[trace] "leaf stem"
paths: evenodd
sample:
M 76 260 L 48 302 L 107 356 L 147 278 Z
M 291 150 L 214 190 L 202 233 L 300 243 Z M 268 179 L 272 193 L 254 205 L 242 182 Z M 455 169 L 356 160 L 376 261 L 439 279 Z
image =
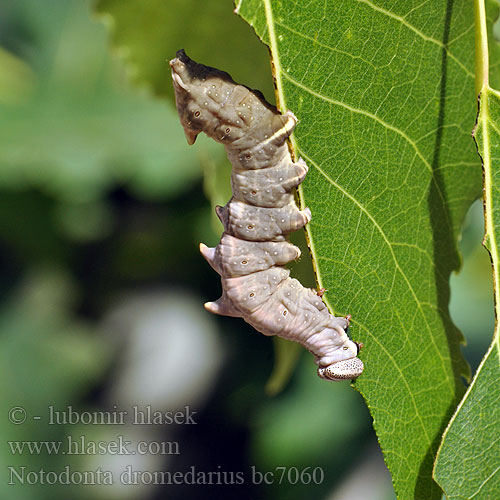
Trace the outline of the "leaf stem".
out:
M 280 56 L 279 55 L 277 39 L 275 31 L 271 0 L 263 0 L 267 25 L 269 33 L 269 43 L 271 54 L 271 62 L 273 66 L 273 76 L 275 80 L 277 105 L 277 108 L 282 112 L 286 111 L 285 99 L 283 93 L 281 74 Z
M 276 32 L 271 0 L 262 0 L 264 9 L 269 36 L 269 46 L 271 54 L 271 61 L 273 74 L 276 90 L 276 104 L 279 111 L 284 112 L 289 108 L 287 108 L 285 96 L 283 91 L 282 72 Z M 324 288 L 319 268 L 317 265 L 317 256 L 311 232 L 311 227 L 308 223 L 305 228 L 306 241 L 310 252 L 313 271 L 317 288 Z M 294 162 L 297 158 L 298 145 L 293 135 L 289 139 L 289 148 Z M 303 186 L 299 185 L 296 191 L 298 204 L 301 209 L 305 207 L 304 199 Z M 332 313 L 334 310 L 328 300 L 327 294 L 323 299 Z
M 484 0 L 474 0 L 475 28 L 475 85 L 476 95 L 479 95 L 483 89 L 488 87 L 489 83 L 489 60 L 488 45 L 487 24 L 485 4 Z

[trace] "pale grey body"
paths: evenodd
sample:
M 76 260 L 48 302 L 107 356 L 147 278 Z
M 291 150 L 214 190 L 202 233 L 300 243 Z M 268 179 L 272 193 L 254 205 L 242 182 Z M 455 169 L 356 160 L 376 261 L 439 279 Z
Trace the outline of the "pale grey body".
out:
M 312 290 L 304 287 L 295 279 L 289 277 L 289 270 L 281 266 L 300 256 L 300 250 L 286 240 L 286 235 L 305 226 L 311 219 L 310 209 L 299 210 L 294 201 L 293 189 L 303 181 L 307 172 L 307 165 L 301 160 L 293 163 L 286 142 L 296 124 L 296 118 L 290 111 L 282 115 L 258 93 L 235 83 L 227 73 L 196 63 L 179 50 L 176 58 L 170 61 L 178 111 L 189 144 L 193 144 L 198 134 L 202 131 L 217 141 L 223 143 L 233 167 L 231 179 L 233 196 L 225 207 L 217 207 L 217 213 L 225 229 L 218 247 L 209 248 L 202 244 L 199 250 L 222 278 L 223 295 L 218 301 L 204 304 L 209 311 L 219 314 L 241 317 L 265 335 L 275 335 L 301 343 L 315 356 L 319 375 L 328 380 L 354 379 L 363 371 L 363 364 L 357 356 L 360 346 L 349 339 L 346 333 L 349 322 L 348 318 L 336 317 L 329 313 L 320 296 Z

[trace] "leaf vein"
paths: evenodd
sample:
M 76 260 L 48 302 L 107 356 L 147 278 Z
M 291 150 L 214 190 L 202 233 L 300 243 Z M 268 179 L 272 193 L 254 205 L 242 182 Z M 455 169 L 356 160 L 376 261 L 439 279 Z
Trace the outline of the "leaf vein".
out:
M 365 214 L 375 227 L 381 236 L 388 248 L 396 268 L 402 277 L 408 288 L 426 325 L 432 345 L 433 345 L 442 363 L 442 367 L 447 381 L 452 390 L 453 386 L 448 373 L 444 366 L 444 359 L 439 348 L 436 344 L 429 324 L 420 302 L 408 278 L 401 267 L 390 241 L 383 229 L 365 207 L 341 186 L 334 181 L 327 173 L 323 171 L 319 165 L 315 162 L 299 148 L 298 149 L 307 162 L 307 163 L 315 167 L 325 178 L 329 182 L 347 197 Z M 425 427 L 422 422 L 422 426 L 425 431 Z
M 481 484 L 478 488 L 469 498 L 469 500 L 472 500 L 476 495 L 480 493 L 481 489 L 500 471 L 500 466 L 498 466 Z
M 381 68 L 376 66 L 371 62 L 365 59 L 358 55 L 354 55 L 346 51 L 325 44 L 310 36 L 296 30 L 282 23 L 275 21 L 275 24 L 300 37 L 310 41 L 314 44 L 337 53 L 347 56 L 353 59 L 358 59 L 371 67 L 376 70 Z
M 412 31 L 424 40 L 435 44 L 445 51 L 448 56 L 449 57 L 456 62 L 459 67 L 464 71 L 467 76 L 474 79 L 475 75 L 466 68 L 462 62 L 458 59 L 449 51 L 448 46 L 444 44 L 440 41 L 436 39 L 425 34 L 417 28 L 411 24 L 403 17 L 397 15 L 378 6 L 374 4 L 368 0 L 356 0 L 360 3 L 364 3 L 372 9 L 400 22 L 403 25 Z
M 402 130 L 386 122 L 371 112 L 361 109 L 353 107 L 343 102 L 331 98 L 319 93 L 294 79 L 290 74 L 282 70 L 283 76 L 292 83 L 302 89 L 319 99 L 344 108 L 353 113 L 365 116 L 377 122 L 387 129 L 396 133 L 409 143 L 431 174 L 432 170 L 431 166 L 417 146 L 415 142 Z

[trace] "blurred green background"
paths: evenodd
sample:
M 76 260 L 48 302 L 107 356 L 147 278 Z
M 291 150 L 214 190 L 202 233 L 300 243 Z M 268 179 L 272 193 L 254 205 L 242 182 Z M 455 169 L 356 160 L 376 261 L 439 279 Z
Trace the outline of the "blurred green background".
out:
M 153 0 L 142 2 L 103 0 L 94 5 L 80 0 L 0 0 L 0 253 L 2 302 L 0 306 L 1 417 L 3 475 L 0 499 L 91 499 L 304 498 L 389 500 L 395 497 L 361 397 L 346 384 L 327 384 L 316 377 L 311 357 L 300 350 L 298 365 L 282 391 L 271 398 L 265 389 L 276 359 L 273 343 L 237 319 L 213 317 L 204 311 L 201 303 L 219 297 L 219 278 L 198 254 L 198 243 L 217 244 L 221 229 L 210 206 L 227 201 L 229 168 L 222 148 L 202 136 L 192 148 L 188 148 L 173 105 L 167 60 L 182 46 L 193 58 L 229 71 L 235 79 L 263 90 L 268 100 L 274 100 L 267 52 L 244 22 L 232 14 L 232 2 L 212 0 L 195 10 L 196 3 Z M 465 262 L 461 274 L 452 277 L 452 316 L 467 338 L 466 356 L 475 370 L 493 334 L 493 310 L 489 259 L 482 245 L 482 206 L 476 202 L 468 215 L 460 245 Z M 93 442 L 118 440 L 178 443 L 178 455 L 135 455 L 14 452 L 12 441 L 66 441 L 68 436 Z M 49 425 L 49 408 L 79 412 L 131 411 L 134 406 L 163 412 L 189 409 L 195 413 L 196 425 Z M 144 473 L 134 486 L 119 480 L 127 465 L 136 471 L 226 472 L 211 485 L 156 484 Z M 40 470 L 62 472 L 68 465 L 72 471 L 111 471 L 113 485 L 43 483 Z M 324 472 L 320 484 L 295 484 L 294 472 L 308 468 Z M 294 268 L 294 274 L 313 286 L 310 264 L 305 257 Z M 252 468 L 261 472 L 274 472 L 274 485 L 252 482 Z M 9 422 L 10 408 L 22 406 L 28 416 L 22 425 Z M 228 472 L 243 472 L 244 484 L 235 484 Z M 276 467 L 287 467 L 291 474 L 280 481 Z M 13 472 L 31 474 L 22 485 Z

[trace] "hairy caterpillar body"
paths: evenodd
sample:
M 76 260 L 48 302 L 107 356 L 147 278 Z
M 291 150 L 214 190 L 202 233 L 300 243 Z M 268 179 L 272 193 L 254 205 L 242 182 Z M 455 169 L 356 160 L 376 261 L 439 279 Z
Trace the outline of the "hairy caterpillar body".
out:
M 315 356 L 319 376 L 324 379 L 336 381 L 356 378 L 363 372 L 363 363 L 357 356 L 361 345 L 350 340 L 347 335 L 350 317 L 345 318 L 332 316 L 318 293 L 302 286 L 298 280 L 289 277 L 290 271 L 282 266 L 300 256 L 299 249 L 287 241 L 286 235 L 305 226 L 311 219 L 310 209 L 299 210 L 295 203 L 293 191 L 305 178 L 308 168 L 304 161 L 293 162 L 286 142 L 298 121 L 291 111 L 282 114 L 265 100 L 261 94 L 236 83 L 227 73 L 194 62 L 181 49 L 170 63 L 178 113 L 189 144 L 193 144 L 201 131 L 225 146 L 232 165 L 231 183 L 233 195 L 225 207 L 217 207 L 216 211 L 224 227 L 224 232 L 217 247 L 211 249 L 201 243 L 200 251 L 213 268 L 221 275 L 223 293 L 219 300 L 205 304 L 206 309 L 217 314 L 240 317 L 265 335 L 276 335 L 300 343 Z

